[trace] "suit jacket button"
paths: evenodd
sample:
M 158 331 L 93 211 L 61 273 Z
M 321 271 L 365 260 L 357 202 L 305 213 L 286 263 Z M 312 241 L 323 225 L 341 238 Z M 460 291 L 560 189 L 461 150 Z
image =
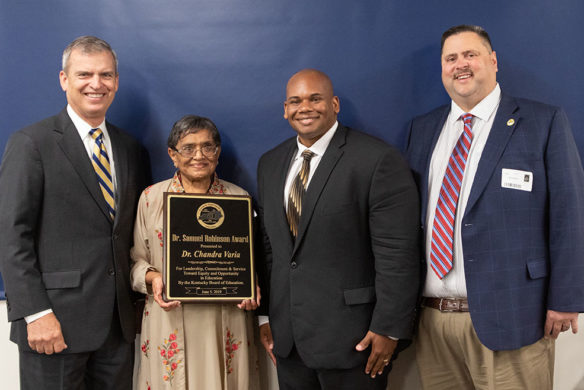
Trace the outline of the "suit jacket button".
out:
M 115 272 L 113 268 L 108 268 L 108 271 L 107 271 L 110 276 L 114 276 L 115 274 Z
M 297 267 L 297 263 L 294 261 L 292 261 L 291 264 L 290 263 L 292 269 L 296 269 Z

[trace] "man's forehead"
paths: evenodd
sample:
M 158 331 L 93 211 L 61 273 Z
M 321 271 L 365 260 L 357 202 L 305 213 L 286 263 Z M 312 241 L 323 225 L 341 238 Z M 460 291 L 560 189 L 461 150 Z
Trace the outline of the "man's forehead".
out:
M 473 32 L 461 32 L 463 33 L 456 34 L 449 37 L 444 41 L 444 45 L 442 49 L 442 55 L 446 55 L 461 52 L 469 51 L 474 49 L 485 48 L 490 51 L 488 43 L 485 39 Z

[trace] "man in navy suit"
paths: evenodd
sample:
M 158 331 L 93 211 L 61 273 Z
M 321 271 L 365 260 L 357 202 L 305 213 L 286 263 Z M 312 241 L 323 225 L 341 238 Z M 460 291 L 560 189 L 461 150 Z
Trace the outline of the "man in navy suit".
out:
M 487 33 L 478 26 L 461 25 L 449 29 L 443 34 L 441 56 L 443 84 L 453 102 L 412 120 L 407 150 L 407 156 L 421 193 L 423 226 L 427 269 L 417 343 L 417 359 L 424 389 L 462 389 L 481 388 L 514 389 L 523 388 L 552 389 L 553 383 L 554 338 L 571 328 L 576 334 L 578 313 L 584 309 L 584 174 L 566 115 L 560 108 L 503 94 L 496 80 L 497 58 Z

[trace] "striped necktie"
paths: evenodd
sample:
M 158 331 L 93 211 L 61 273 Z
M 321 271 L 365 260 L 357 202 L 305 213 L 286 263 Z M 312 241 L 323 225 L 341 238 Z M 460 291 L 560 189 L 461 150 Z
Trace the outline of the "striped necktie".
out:
M 114 190 L 109 158 L 103 140 L 103 133 L 101 129 L 98 128 L 90 130 L 89 134 L 95 141 L 91 160 L 98 179 L 101 190 L 106 201 L 111 219 L 113 220 L 115 216 L 115 207 Z
M 464 129 L 453 150 L 447 166 L 440 191 L 433 224 L 430 257 L 430 265 L 432 269 L 440 279 L 444 278 L 452 268 L 453 264 L 453 252 L 454 248 L 453 243 L 455 219 L 460 191 L 467 159 L 473 138 L 472 127 L 471 123 L 473 115 L 465 112 L 462 116 L 464 124 Z
M 287 218 L 293 237 L 296 237 L 298 233 L 298 228 L 302 207 L 302 202 L 305 192 L 310 170 L 310 161 L 314 154 L 313 152 L 307 149 L 302 154 L 303 160 L 301 168 L 298 174 L 292 183 L 288 197 Z

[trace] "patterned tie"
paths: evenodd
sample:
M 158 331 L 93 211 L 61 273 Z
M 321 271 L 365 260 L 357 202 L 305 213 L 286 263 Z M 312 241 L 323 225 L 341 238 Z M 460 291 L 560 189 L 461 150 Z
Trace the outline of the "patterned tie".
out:
M 448 163 L 440 191 L 433 224 L 430 258 L 430 264 L 433 270 L 440 279 L 444 278 L 452 268 L 453 264 L 453 250 L 454 224 L 458 201 L 467 159 L 471 145 L 473 136 L 471 123 L 473 115 L 468 113 L 461 115 L 464 122 L 464 130 L 453 150 Z
M 103 140 L 103 134 L 100 128 L 92 129 L 89 134 L 95 141 L 91 160 L 99 182 L 102 193 L 107 203 L 111 219 L 113 220 L 115 216 L 115 204 L 113 187 L 113 183 L 109 159 Z
M 295 178 L 291 186 L 288 198 L 287 217 L 291 232 L 294 238 L 298 233 L 298 228 L 302 207 L 302 200 L 304 196 L 310 170 L 310 161 L 314 154 L 314 153 L 307 149 L 301 154 L 304 159 L 300 170 L 298 174 Z

